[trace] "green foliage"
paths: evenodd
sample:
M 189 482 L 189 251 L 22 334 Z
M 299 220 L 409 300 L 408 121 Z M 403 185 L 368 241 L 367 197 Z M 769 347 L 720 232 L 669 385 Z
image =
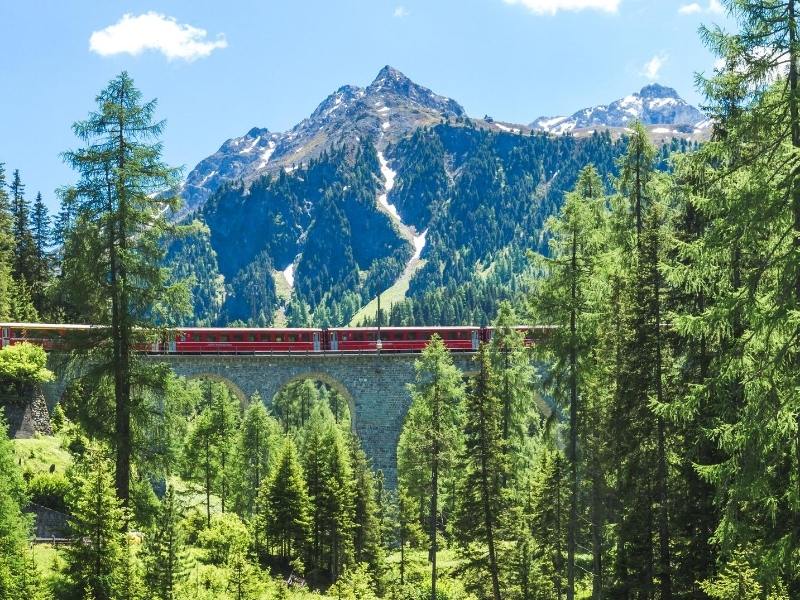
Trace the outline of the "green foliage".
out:
M 222 513 L 213 515 L 210 527 L 199 533 L 197 545 L 206 550 L 205 561 L 212 564 L 227 564 L 235 556 L 245 554 L 250 546 L 250 533 L 240 518 L 235 513 Z
M 70 487 L 69 481 L 65 475 L 61 473 L 36 473 L 27 483 L 27 492 L 30 499 L 30 502 L 62 513 L 66 513 L 67 507 L 67 497 L 69 493 Z
M 26 342 L 10 345 L 0 350 L 0 380 L 7 382 L 20 383 L 42 383 L 52 381 L 55 375 L 46 368 L 47 360 L 46 354 L 42 347 Z
M 76 347 L 76 360 L 89 358 L 93 368 L 84 376 L 95 385 L 104 378 L 113 380 L 114 408 L 114 448 L 117 455 L 115 477 L 118 496 L 127 503 L 129 494 L 136 394 L 132 391 L 160 389 L 164 380 L 152 365 L 145 365 L 139 353 L 133 351 L 137 343 L 145 343 L 162 337 L 153 324 L 189 305 L 184 284 L 171 282 L 168 270 L 163 267 L 164 252 L 162 241 L 167 232 L 174 234 L 178 231 L 168 219 L 170 210 L 177 208 L 177 199 L 168 194 L 176 183 L 178 172 L 161 161 L 162 146 L 158 141 L 165 124 L 154 120 L 156 101 L 142 102 L 141 94 L 127 73 L 122 72 L 96 97 L 97 107 L 85 121 L 74 123 L 73 130 L 83 144 L 82 148 L 64 153 L 65 161 L 79 173 L 77 185 L 62 190 L 65 204 L 69 204 L 74 215 L 63 234 L 65 239 L 59 291 L 67 318 L 106 326 L 95 329 Z
M 346 569 L 342 575 L 328 591 L 328 595 L 336 598 L 340 600 L 377 600 L 374 590 L 374 584 L 368 566 L 363 563 L 358 563 L 353 567 Z
M 116 598 L 121 589 L 128 559 L 122 528 L 127 518 L 126 514 L 115 494 L 112 464 L 105 450 L 97 445 L 92 445 L 80 462 L 75 465 L 70 474 L 71 489 L 67 501 L 70 516 L 69 526 L 73 541 L 66 555 L 66 574 L 74 591 L 82 591 L 94 600 L 110 600 Z
M 256 533 L 257 543 L 264 552 L 276 547 L 279 556 L 288 561 L 301 556 L 309 536 L 310 511 L 309 500 L 302 468 L 298 460 L 294 442 L 289 438 L 285 438 L 279 455 L 274 463 L 269 477 L 263 482 L 259 492 L 258 505 L 259 517 L 257 526 L 260 531 Z
M 252 515 L 262 481 L 267 477 L 273 459 L 281 442 L 279 423 L 269 415 L 259 395 L 255 394 L 251 399 L 242 419 L 236 438 L 234 496 L 234 504 L 237 514 Z
M 28 549 L 28 537 L 31 526 L 30 520 L 22 511 L 28 500 L 22 473 L 15 460 L 12 444 L 7 435 L 7 426 L 0 412 L 0 597 L 10 600 L 32 600 L 39 592 L 40 578 L 31 562 Z
M 180 524 L 180 516 L 183 508 L 176 498 L 174 488 L 169 486 L 161 503 L 159 513 L 153 528 L 148 532 L 143 550 L 143 561 L 145 565 L 145 581 L 151 597 L 160 600 L 173 600 L 177 598 L 180 585 L 188 576 L 188 558 L 185 548 L 185 537 Z

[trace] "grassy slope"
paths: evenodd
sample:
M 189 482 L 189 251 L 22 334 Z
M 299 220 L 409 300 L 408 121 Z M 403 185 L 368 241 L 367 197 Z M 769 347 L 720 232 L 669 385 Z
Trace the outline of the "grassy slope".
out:
M 62 439 L 56 436 L 42 436 L 37 438 L 12 440 L 17 461 L 25 471 L 33 473 L 48 472 L 54 464 L 54 472 L 63 474 L 72 461 L 70 454 L 62 445 Z
M 385 315 L 390 308 L 392 304 L 398 303 L 404 299 L 409 288 L 411 277 L 425 264 L 425 260 L 420 260 L 410 269 L 406 269 L 394 284 L 386 290 L 381 293 L 382 313 Z M 348 325 L 355 326 L 365 318 L 374 318 L 377 313 L 377 299 L 373 299 L 356 313 Z

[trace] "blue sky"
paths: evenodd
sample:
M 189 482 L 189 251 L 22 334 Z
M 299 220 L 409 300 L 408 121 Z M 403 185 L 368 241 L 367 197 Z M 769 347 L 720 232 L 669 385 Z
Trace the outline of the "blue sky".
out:
M 0 160 L 9 172 L 18 167 L 31 195 L 40 189 L 48 205 L 56 207 L 55 188 L 72 182 L 75 176 L 60 160 L 59 153 L 77 145 L 69 126 L 92 109 L 95 95 L 113 75 L 127 69 L 147 98 L 159 98 L 159 115 L 167 120 L 164 157 L 171 164 L 192 167 L 230 137 L 241 135 L 255 125 L 284 131 L 309 114 L 324 97 L 345 83 L 367 86 L 384 64 L 392 64 L 412 79 L 460 102 L 470 114 L 526 124 L 538 116 L 566 113 L 621 97 L 654 80 L 676 88 L 689 102 L 701 103 L 694 87 L 694 72 L 711 70 L 714 59 L 696 36 L 699 24 L 725 21 L 717 0 L 371 0 L 151 0 L 147 2 L 119 0 L 0 0 L 2 87 L 0 94 Z

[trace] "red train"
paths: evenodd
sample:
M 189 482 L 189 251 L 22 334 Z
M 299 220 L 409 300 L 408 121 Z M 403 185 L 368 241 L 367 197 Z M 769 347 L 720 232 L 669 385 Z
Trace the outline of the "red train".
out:
M 438 334 L 450 351 L 475 351 L 481 341 L 489 341 L 494 331 L 493 327 L 450 326 L 446 327 L 380 327 L 380 335 L 377 327 L 295 328 L 206 328 L 178 327 L 174 338 L 140 347 L 140 351 L 161 354 L 167 353 L 188 354 L 249 353 L 272 352 L 284 353 L 347 352 L 382 351 L 387 352 L 420 352 L 434 334 Z M 41 345 L 47 350 L 64 348 L 70 336 L 95 327 L 87 325 L 22 323 L 0 323 L 2 346 L 27 341 Z M 520 326 L 516 328 L 525 334 L 526 343 L 530 345 L 547 335 L 548 326 Z

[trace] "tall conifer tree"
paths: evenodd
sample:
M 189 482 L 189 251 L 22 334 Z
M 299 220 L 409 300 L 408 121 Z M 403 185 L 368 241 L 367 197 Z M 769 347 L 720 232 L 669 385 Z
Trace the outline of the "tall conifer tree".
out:
M 162 146 L 158 140 L 164 128 L 164 121 L 155 121 L 156 100 L 142 102 L 141 94 L 128 74 L 124 72 L 112 80 L 97 97 L 97 109 L 84 121 L 74 123 L 73 130 L 85 146 L 64 154 L 65 161 L 80 174 L 79 183 L 63 192 L 74 208 L 75 224 L 71 228 L 63 265 L 65 290 L 78 316 L 104 327 L 94 331 L 92 363 L 104 367 L 100 372 L 114 381 L 115 412 L 116 490 L 125 505 L 129 497 L 131 468 L 133 387 L 155 385 L 152 366 L 141 364 L 134 349 L 137 343 L 144 343 L 160 337 L 152 328 L 162 305 L 188 306 L 185 287 L 179 284 L 170 285 L 169 273 L 163 267 L 165 234 L 173 228 L 167 219 L 170 210 L 177 207 L 177 199 L 169 194 L 176 182 L 178 172 L 161 161 Z

